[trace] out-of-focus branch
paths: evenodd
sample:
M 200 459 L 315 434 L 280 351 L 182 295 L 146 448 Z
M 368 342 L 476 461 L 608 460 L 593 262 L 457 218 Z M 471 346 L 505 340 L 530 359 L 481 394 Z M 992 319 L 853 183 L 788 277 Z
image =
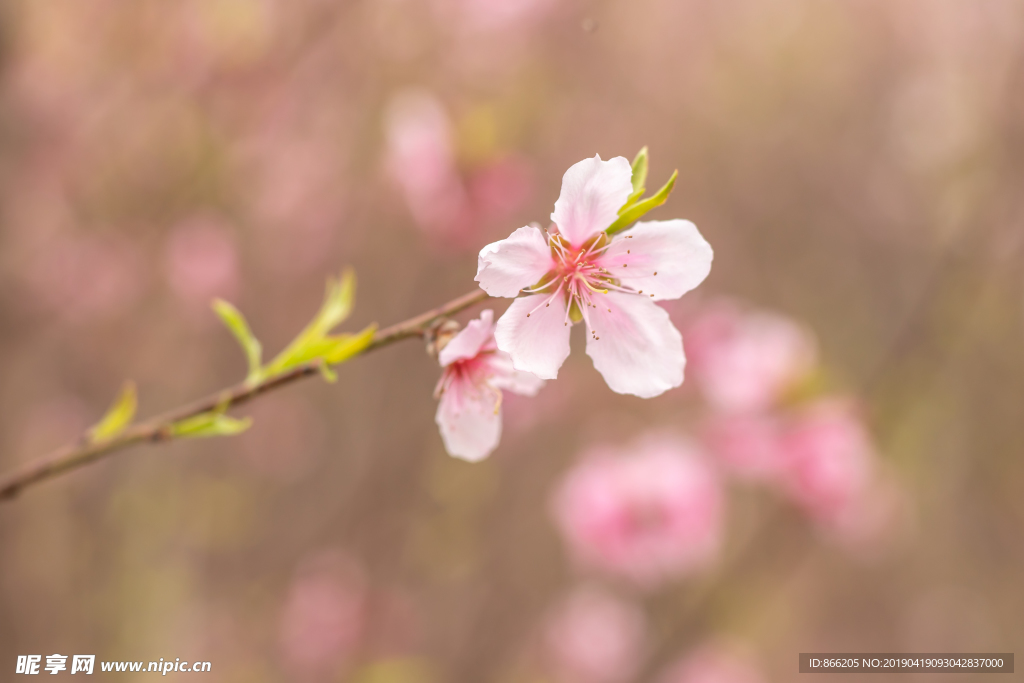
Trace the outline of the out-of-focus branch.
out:
M 0 501 L 12 499 L 25 488 L 111 455 L 116 452 L 141 443 L 155 443 L 175 439 L 172 427 L 175 423 L 213 411 L 222 411 L 242 404 L 258 396 L 320 372 L 324 361 L 316 359 L 254 383 L 242 382 L 189 404 L 166 412 L 143 422 L 129 426 L 114 437 L 93 443 L 84 438 L 25 465 L 8 475 L 0 478 Z M 479 303 L 489 296 L 483 290 L 475 290 L 434 309 L 377 332 L 371 342 L 356 355 L 361 355 L 404 339 L 423 335 L 439 320 Z

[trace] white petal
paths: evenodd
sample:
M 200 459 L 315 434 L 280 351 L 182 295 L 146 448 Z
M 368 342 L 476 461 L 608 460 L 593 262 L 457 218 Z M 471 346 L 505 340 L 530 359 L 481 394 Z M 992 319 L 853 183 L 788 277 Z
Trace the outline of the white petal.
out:
M 587 308 L 587 315 L 592 330 L 588 331 L 587 352 L 611 389 L 618 393 L 631 394 L 644 398 L 653 397 L 682 384 L 685 361 L 681 335 L 672 324 L 666 311 L 645 296 L 616 292 L 593 297 L 596 308 Z
M 513 365 L 511 358 L 506 352 L 498 350 L 489 356 L 488 363 L 493 373 L 489 381 L 491 385 L 499 389 L 506 390 L 525 396 L 534 396 L 544 386 L 544 381 L 532 373 L 516 370 Z
M 541 230 L 535 227 L 524 227 L 515 231 L 510 237 L 488 245 L 481 250 L 478 257 L 478 271 L 475 279 L 488 294 L 497 297 L 515 297 L 523 289 L 536 283 L 555 266 L 545 237 Z
M 495 337 L 499 349 L 509 354 L 516 370 L 532 373 L 542 379 L 556 379 L 558 370 L 570 352 L 569 340 L 571 325 L 566 325 L 566 306 L 564 298 L 561 294 L 553 297 L 545 293 L 516 299 L 496 324 Z
M 700 284 L 709 274 L 713 257 L 713 250 L 691 221 L 677 219 L 666 221 L 638 222 L 632 229 L 615 237 L 605 253 L 599 258 L 599 265 L 607 269 L 612 276 L 620 280 L 623 284 L 643 292 L 646 297 L 653 293 L 653 300 L 676 299 Z
M 580 246 L 589 238 L 607 228 L 616 220 L 618 211 L 625 203 L 632 190 L 631 179 L 632 171 L 630 163 L 623 157 L 617 157 L 603 162 L 597 154 L 593 159 L 586 159 L 571 166 L 563 176 L 560 195 L 555 204 L 551 219 L 558 227 L 559 232 L 574 246 Z
M 480 353 L 483 348 L 493 339 L 494 326 L 493 321 L 493 310 L 487 309 L 482 311 L 479 319 L 473 320 L 444 346 L 438 355 L 440 366 L 445 367 L 456 361 L 472 358 Z
M 487 457 L 497 446 L 500 440 L 502 426 L 500 408 L 496 407 L 496 395 L 474 393 L 457 386 L 451 386 L 441 397 L 435 418 L 447 452 L 452 456 L 472 462 L 477 462 Z

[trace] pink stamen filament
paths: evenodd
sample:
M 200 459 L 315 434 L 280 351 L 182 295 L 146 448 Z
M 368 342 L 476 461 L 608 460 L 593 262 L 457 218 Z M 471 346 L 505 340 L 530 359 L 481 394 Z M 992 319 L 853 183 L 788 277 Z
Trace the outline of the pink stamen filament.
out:
M 633 294 L 641 294 L 635 288 L 615 282 L 612 272 L 593 261 L 612 247 L 613 241 L 605 242 L 601 239 L 595 239 L 587 246 L 577 251 L 558 234 L 549 235 L 549 245 L 556 263 L 554 270 L 547 275 L 539 285 L 523 290 L 526 294 L 538 294 L 548 289 L 557 282 L 558 286 L 552 294 L 527 314 L 528 317 L 544 306 L 548 306 L 565 289 L 566 306 L 564 324 L 568 326 L 573 305 L 577 306 L 586 324 L 595 339 L 600 339 L 593 327 L 588 308 L 598 308 L 593 297 L 598 294 L 607 294 L 611 291 Z

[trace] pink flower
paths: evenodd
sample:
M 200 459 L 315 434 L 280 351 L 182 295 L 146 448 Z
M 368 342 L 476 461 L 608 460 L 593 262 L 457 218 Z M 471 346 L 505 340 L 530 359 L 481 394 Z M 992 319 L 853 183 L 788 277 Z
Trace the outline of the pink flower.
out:
M 678 298 L 698 285 L 710 271 L 713 251 L 691 222 L 683 220 L 638 222 L 627 233 L 610 236 L 604 232 L 617 218 L 632 191 L 630 163 L 622 156 L 604 162 L 597 156 L 574 164 L 563 176 L 561 192 L 551 216 L 555 228 L 547 233 L 536 227 L 521 227 L 508 238 L 486 246 L 479 254 L 477 280 L 491 296 L 516 297 L 522 292 L 529 295 L 516 299 L 496 325 L 497 347 L 509 353 L 515 368 L 552 380 L 569 353 L 570 323 L 582 318 L 588 327 L 587 353 L 613 391 L 650 398 L 682 384 L 685 361 L 681 337 L 664 310 L 654 301 Z
M 361 574 L 346 557 L 334 552 L 326 552 L 312 558 L 297 574 L 289 590 L 280 625 L 280 644 L 286 660 L 294 667 L 307 673 L 334 671 L 352 656 L 361 636 L 365 617 L 365 588 Z
M 468 189 L 473 205 L 481 220 L 491 223 L 504 220 L 530 200 L 534 192 L 534 175 L 532 166 L 525 158 L 515 155 L 505 155 L 488 162 L 475 170 L 468 183 Z
M 187 220 L 173 229 L 165 247 L 164 260 L 167 279 L 173 291 L 185 301 L 205 307 L 214 296 L 231 298 L 235 295 L 239 286 L 239 268 L 237 250 L 231 234 L 223 224 L 213 217 L 198 216 Z
M 786 317 L 766 312 L 743 312 L 732 304 L 717 304 L 687 327 L 686 350 L 691 362 L 692 372 L 708 401 L 717 409 L 731 412 L 763 410 L 777 402 L 781 395 L 813 368 L 816 358 L 816 347 L 813 334 Z
M 720 646 L 704 646 L 670 666 L 658 679 L 658 683 L 763 683 L 765 679 L 758 670 L 747 658 Z
M 825 397 L 793 413 L 783 414 L 721 414 L 713 418 L 704 433 L 704 442 L 729 472 L 741 478 L 769 483 L 794 503 L 833 539 L 862 554 L 877 551 L 904 516 L 904 496 L 896 482 L 881 472 L 871 437 L 851 401 Z
M 441 103 L 431 93 L 411 90 L 400 93 L 393 98 L 386 113 L 387 159 L 388 170 L 401 189 L 407 204 L 416 222 L 423 230 L 436 236 L 457 237 L 468 228 L 470 207 L 468 197 L 457 167 L 450 121 Z
M 826 526 L 833 526 L 849 522 L 847 517 L 860 507 L 874 480 L 875 454 L 871 439 L 861 419 L 849 402 L 833 399 L 824 399 L 813 404 L 796 417 L 783 436 L 780 446 L 785 451 L 788 465 L 783 484 L 786 494 L 813 519 Z
M 730 473 L 741 479 L 756 481 L 776 481 L 788 465 L 786 454 L 782 441 L 782 436 L 785 420 L 775 414 L 747 413 L 728 413 L 715 415 L 704 430 L 703 439 L 707 447 Z
M 487 457 L 499 443 L 501 432 L 501 402 L 503 389 L 527 396 L 535 395 L 544 382 L 532 374 L 515 370 L 508 355 L 497 349 L 494 339 L 493 311 L 485 309 L 478 320 L 473 320 L 443 347 L 439 354 L 439 361 L 444 370 L 434 395 L 440 398 L 436 418 L 447 452 L 453 456 L 475 462 Z
M 574 554 L 581 563 L 649 585 L 702 568 L 716 557 L 722 532 L 723 498 L 715 472 L 689 444 L 666 437 L 645 439 L 624 456 L 601 447 L 590 454 L 565 477 L 553 500 L 553 511 L 556 522 Z
M 635 604 L 625 602 L 595 587 L 583 587 L 575 590 L 554 607 L 546 619 L 543 634 L 544 651 L 558 683 L 622 683 L 632 678 L 638 669 L 643 652 L 646 628 L 643 613 Z

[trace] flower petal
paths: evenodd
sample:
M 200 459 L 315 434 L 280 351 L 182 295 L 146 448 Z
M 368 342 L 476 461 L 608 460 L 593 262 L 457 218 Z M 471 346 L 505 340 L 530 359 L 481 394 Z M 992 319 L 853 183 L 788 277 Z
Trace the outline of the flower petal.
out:
M 444 346 L 438 355 L 440 366 L 445 367 L 456 361 L 472 358 L 478 355 L 481 351 L 494 337 L 493 310 L 487 309 L 482 311 L 479 319 L 473 320 Z
M 516 370 L 513 365 L 511 358 L 506 352 L 498 350 L 488 357 L 487 363 L 493 374 L 488 381 L 493 386 L 499 389 L 506 390 L 525 396 L 534 396 L 546 382 L 532 373 Z
M 713 257 L 713 250 L 691 221 L 677 219 L 665 221 L 638 222 L 630 230 L 615 237 L 605 253 L 601 255 L 597 263 L 625 285 L 643 292 L 645 296 L 653 295 L 654 300 L 676 299 L 700 284 L 709 274 Z
M 682 384 L 685 361 L 681 335 L 672 324 L 666 311 L 645 296 L 616 292 L 594 297 L 595 307 L 587 309 L 588 325 L 591 329 L 587 341 L 587 352 L 611 389 L 618 393 L 631 394 L 644 398 L 653 397 Z
M 515 369 L 531 373 L 542 379 L 556 379 L 558 370 L 570 352 L 569 339 L 571 326 L 566 325 L 566 303 L 561 295 L 553 296 L 541 294 L 516 299 L 496 324 L 495 337 L 499 349 L 509 354 Z
M 460 381 L 449 386 L 441 396 L 435 418 L 447 452 L 452 456 L 472 462 L 477 462 L 487 457 L 498 445 L 502 428 L 498 393 L 480 392 L 471 386 L 466 386 Z
M 624 205 L 632 191 L 631 177 L 632 171 L 630 163 L 623 157 L 617 157 L 603 162 L 598 155 L 591 159 L 586 159 L 571 166 L 563 176 L 560 195 L 555 204 L 551 218 L 558 227 L 559 232 L 575 247 L 582 245 L 587 239 L 609 227 L 617 218 L 619 208 Z
M 488 245 L 481 250 L 478 257 L 478 271 L 475 279 L 488 294 L 497 297 L 516 297 L 522 289 L 535 284 L 555 266 L 545 236 L 538 227 L 524 227 L 514 231 L 510 237 Z

